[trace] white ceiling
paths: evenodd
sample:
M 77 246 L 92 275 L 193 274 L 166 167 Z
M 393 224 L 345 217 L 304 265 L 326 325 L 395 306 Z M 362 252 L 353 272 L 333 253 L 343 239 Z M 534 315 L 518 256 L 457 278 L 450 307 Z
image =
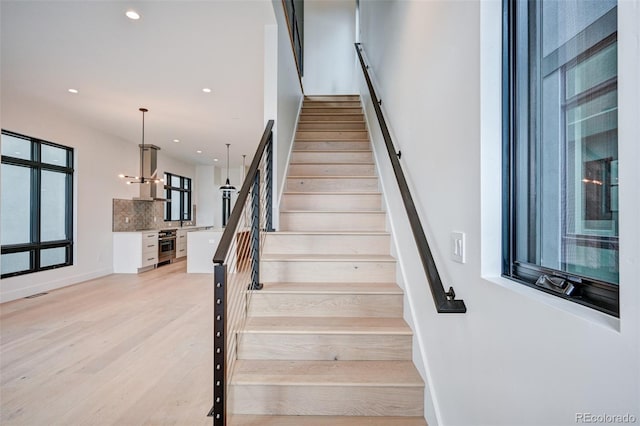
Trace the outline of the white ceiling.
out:
M 267 0 L 145 1 L 2 1 L 0 5 L 1 23 L 1 65 L 2 105 L 9 105 L 15 99 L 43 104 L 74 117 L 99 131 L 136 144 L 141 142 L 142 117 L 138 107 L 149 108 L 145 121 L 145 143 L 155 144 L 174 157 L 196 164 L 215 164 L 212 159 L 219 158 L 222 165 L 226 159 L 224 143 L 231 143 L 232 166 L 241 164 L 241 154 L 252 156 L 263 130 L 264 25 L 275 23 L 272 2 Z M 124 14 L 134 8 L 142 17 L 136 21 L 130 20 Z M 207 86 L 213 91 L 207 95 L 201 90 Z M 67 91 L 73 87 L 80 92 L 75 95 Z

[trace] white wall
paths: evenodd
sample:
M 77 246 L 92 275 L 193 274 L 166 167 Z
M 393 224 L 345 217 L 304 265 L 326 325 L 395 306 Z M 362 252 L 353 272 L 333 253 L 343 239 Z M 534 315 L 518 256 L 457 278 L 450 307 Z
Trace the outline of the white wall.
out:
M 304 25 L 303 82 L 306 95 L 327 94 L 352 94 L 357 92 L 357 81 L 355 51 L 353 43 L 355 42 L 355 15 L 356 5 L 355 0 L 306 0 L 304 4 Z
M 269 82 L 265 81 L 265 113 L 276 111 L 274 135 L 275 146 L 274 151 L 274 168 L 276 175 L 274 180 L 275 190 L 274 200 L 277 204 L 274 216 L 274 227 L 278 230 L 279 222 L 279 202 L 283 192 L 289 159 L 293 144 L 300 109 L 302 105 L 303 97 L 285 17 L 282 1 L 278 0 L 273 0 L 277 29 L 277 44 L 273 34 L 267 39 L 271 41 L 266 48 L 265 55 L 275 55 L 277 59 L 277 70 L 275 77 L 272 64 Z
M 196 211 L 196 224 L 202 226 L 213 226 L 216 214 L 215 209 L 215 198 L 219 193 L 218 187 L 215 186 L 215 166 L 197 165 L 196 168 L 195 184 L 194 202 L 197 206 Z
M 139 169 L 139 151 L 137 139 L 140 135 L 132 135 L 132 142 L 115 139 L 111 136 L 99 132 L 56 109 L 39 103 L 31 103 L 24 99 L 23 103 L 14 102 L 2 105 L 2 125 L 4 129 L 50 141 L 74 148 L 75 163 L 74 186 L 74 265 L 67 267 L 9 278 L 0 280 L 0 303 L 40 292 L 50 290 L 112 273 L 112 198 L 128 199 L 138 195 L 139 188 L 135 185 L 126 185 L 117 177 L 119 173 L 130 174 L 137 173 Z M 161 150 L 158 154 L 159 172 L 169 171 L 189 177 L 195 177 L 195 167 L 168 157 Z
M 401 268 L 399 279 L 407 295 L 407 317 L 415 332 L 414 360 L 427 380 L 426 415 L 430 425 L 576 425 L 576 413 L 631 414 L 640 419 L 639 361 L 640 259 L 640 193 L 639 102 L 639 40 L 640 1 L 624 0 L 619 2 L 619 153 L 621 182 L 620 265 L 621 313 L 619 320 L 529 288 L 500 277 L 500 97 L 501 1 L 433 1 L 361 1 L 362 40 L 395 144 L 403 153 L 401 161 L 445 286 L 453 285 L 459 298 L 465 299 L 469 312 L 463 315 L 437 315 L 412 238 L 386 154 L 371 103 L 365 97 L 367 114 Z M 450 261 L 450 232 L 459 230 L 467 234 L 467 264 Z M 363 96 L 367 88 L 360 82 Z

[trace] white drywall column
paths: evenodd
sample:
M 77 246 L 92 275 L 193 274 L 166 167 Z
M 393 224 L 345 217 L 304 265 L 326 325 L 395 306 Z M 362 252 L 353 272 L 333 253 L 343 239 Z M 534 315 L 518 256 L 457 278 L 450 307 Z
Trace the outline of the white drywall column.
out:
M 306 0 L 304 4 L 304 26 L 303 81 L 306 95 L 343 94 L 352 94 L 357 92 L 356 56 L 353 46 L 355 39 L 355 13 L 356 7 L 355 0 Z

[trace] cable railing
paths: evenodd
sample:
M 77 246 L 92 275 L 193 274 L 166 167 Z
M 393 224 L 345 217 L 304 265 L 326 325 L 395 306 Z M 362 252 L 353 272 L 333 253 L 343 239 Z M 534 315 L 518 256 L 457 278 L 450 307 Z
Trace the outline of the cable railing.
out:
M 466 307 L 464 301 L 460 299 L 455 299 L 455 293 L 452 287 L 445 291 L 424 231 L 399 160 L 401 154 L 395 150 L 386 122 L 381 109 L 381 103 L 376 94 L 368 71 L 369 67 L 365 63 L 362 53 L 362 47 L 360 43 L 355 43 L 356 50 L 370 94 L 385 144 L 397 182 L 414 237 L 436 307 L 438 313 L 466 313 Z
M 237 359 L 238 331 L 244 326 L 252 293 L 262 288 L 260 281 L 260 254 L 266 233 L 273 231 L 272 222 L 273 208 L 273 141 L 272 128 L 275 121 L 269 120 L 237 198 L 230 217 L 213 258 L 214 267 L 214 403 L 209 415 L 213 417 L 214 426 L 224 426 L 226 422 L 226 405 L 229 382 Z

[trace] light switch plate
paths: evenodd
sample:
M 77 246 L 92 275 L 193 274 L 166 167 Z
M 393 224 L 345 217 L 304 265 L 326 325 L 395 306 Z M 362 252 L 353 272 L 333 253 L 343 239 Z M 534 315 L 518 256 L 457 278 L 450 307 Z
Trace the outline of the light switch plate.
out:
M 461 232 L 451 232 L 451 256 L 454 261 L 461 263 L 465 263 L 466 259 L 465 258 L 465 234 Z

